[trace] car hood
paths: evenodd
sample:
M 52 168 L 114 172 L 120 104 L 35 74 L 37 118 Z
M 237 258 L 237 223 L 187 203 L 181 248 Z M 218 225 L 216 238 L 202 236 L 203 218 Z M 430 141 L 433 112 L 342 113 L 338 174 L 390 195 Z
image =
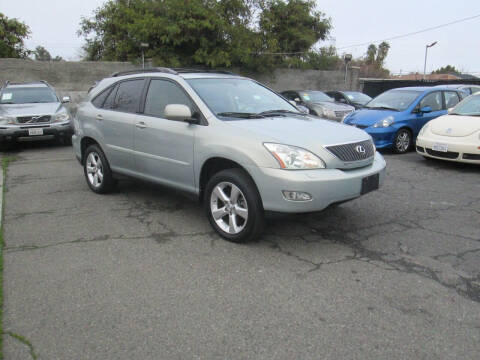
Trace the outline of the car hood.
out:
M 480 117 L 471 116 L 451 115 L 444 115 L 429 122 L 430 126 L 430 130 L 433 134 L 444 136 L 459 137 L 468 136 L 480 130 Z
M 231 126 L 252 132 L 257 134 L 261 134 L 265 142 L 273 142 L 305 148 L 310 150 L 315 149 L 320 145 L 322 146 L 363 141 L 371 138 L 362 130 L 341 124 L 337 122 L 309 116 L 286 116 L 284 117 L 269 117 L 265 118 L 228 121 Z
M 333 102 L 327 101 L 321 101 L 319 102 L 309 102 L 308 104 L 311 106 L 319 106 L 336 111 L 341 111 L 354 110 L 354 107 L 352 106 L 340 103 Z
M 0 105 L 0 116 L 11 116 L 16 117 L 27 116 L 50 115 L 55 114 L 62 106 L 62 104 L 58 102 L 54 103 L 41 103 L 19 104 L 6 104 Z
M 354 125 L 352 124 L 364 126 L 366 127 L 371 126 L 377 122 L 384 119 L 389 116 L 393 116 L 394 117 L 398 116 L 399 112 L 391 110 L 384 110 L 366 109 L 362 109 L 356 111 L 351 114 L 345 119 L 344 124 Z

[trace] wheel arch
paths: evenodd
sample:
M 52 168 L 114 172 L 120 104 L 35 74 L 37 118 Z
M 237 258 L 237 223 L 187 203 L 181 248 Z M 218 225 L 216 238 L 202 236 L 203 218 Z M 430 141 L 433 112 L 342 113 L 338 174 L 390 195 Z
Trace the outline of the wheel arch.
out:
M 204 192 L 209 179 L 215 174 L 223 170 L 237 168 L 243 170 L 252 181 L 256 188 L 259 195 L 261 196 L 258 190 L 258 188 L 253 178 L 246 168 L 237 162 L 223 157 L 216 156 L 208 159 L 202 164 L 202 166 L 199 177 L 199 201 L 203 202 Z
M 98 142 L 94 139 L 90 137 L 86 136 L 81 139 L 81 144 L 80 142 L 81 150 L 81 161 L 82 165 L 84 165 L 85 159 L 85 153 L 87 148 L 91 145 L 95 145 L 99 146 L 102 151 L 104 151 L 103 150 Z

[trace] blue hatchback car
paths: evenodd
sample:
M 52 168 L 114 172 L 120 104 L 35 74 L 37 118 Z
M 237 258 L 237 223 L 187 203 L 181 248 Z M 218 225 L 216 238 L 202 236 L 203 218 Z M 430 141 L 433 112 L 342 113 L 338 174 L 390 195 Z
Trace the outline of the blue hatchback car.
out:
M 354 112 L 345 117 L 343 123 L 363 129 L 371 135 L 377 148 L 391 148 L 398 153 L 406 153 L 413 144 L 421 128 L 430 120 L 447 113 L 447 109 L 453 107 L 467 95 L 464 91 L 443 87 L 406 87 L 389 90 L 379 95 L 366 104 L 365 108 Z

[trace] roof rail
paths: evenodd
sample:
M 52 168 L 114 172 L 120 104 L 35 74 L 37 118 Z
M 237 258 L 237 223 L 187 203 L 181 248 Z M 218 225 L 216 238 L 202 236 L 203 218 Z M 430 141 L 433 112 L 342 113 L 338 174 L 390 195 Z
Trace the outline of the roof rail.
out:
M 158 72 L 173 74 L 177 74 L 177 72 L 169 68 L 163 67 L 157 67 L 155 68 L 149 68 L 135 69 L 123 71 L 116 72 L 111 75 L 111 77 L 116 77 L 125 75 L 129 75 L 141 73 Z
M 35 81 L 17 82 L 13 82 L 9 80 L 8 80 L 4 83 L 3 87 L 5 87 L 8 85 L 19 85 L 36 84 L 42 83 L 45 84 L 47 86 L 51 87 L 49 83 L 47 81 L 43 80 Z
M 219 70 L 208 68 L 174 68 L 172 69 L 178 73 L 216 73 L 221 74 L 238 75 L 234 73 L 226 70 Z

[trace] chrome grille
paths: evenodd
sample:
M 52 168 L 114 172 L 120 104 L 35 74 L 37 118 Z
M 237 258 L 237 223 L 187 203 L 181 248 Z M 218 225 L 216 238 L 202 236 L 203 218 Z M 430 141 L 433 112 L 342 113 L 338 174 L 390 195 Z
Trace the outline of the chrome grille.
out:
M 330 151 L 334 155 L 340 159 L 345 162 L 359 161 L 367 159 L 374 156 L 374 148 L 373 144 L 371 140 L 367 140 L 365 141 L 339 145 L 327 146 L 326 149 Z
M 339 118 L 343 118 L 346 115 L 352 112 L 352 110 L 345 110 L 341 111 L 335 111 L 335 117 Z
M 33 116 L 17 117 L 17 122 L 20 123 L 24 124 L 27 123 L 46 123 L 50 122 L 51 118 L 51 116 L 49 115 L 45 115 L 41 116 Z

